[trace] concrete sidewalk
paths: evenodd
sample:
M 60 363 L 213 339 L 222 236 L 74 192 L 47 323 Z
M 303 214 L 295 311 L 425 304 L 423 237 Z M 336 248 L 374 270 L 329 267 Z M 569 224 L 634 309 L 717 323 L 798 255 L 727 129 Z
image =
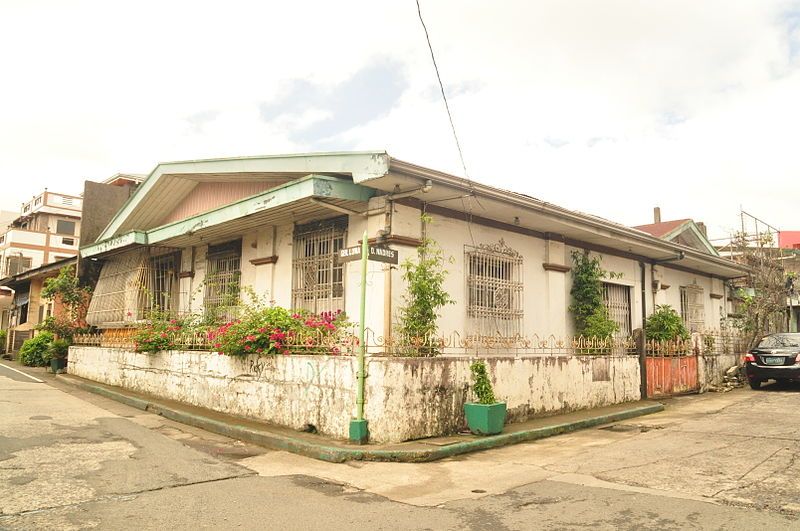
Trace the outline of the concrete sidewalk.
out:
M 650 401 L 641 401 L 535 419 L 520 423 L 509 424 L 501 434 L 493 436 L 477 436 L 465 434 L 416 440 L 402 443 L 357 445 L 316 434 L 305 433 L 265 423 L 224 414 L 178 402 L 142 395 L 134 392 L 69 375 L 58 375 L 57 380 L 145 411 L 153 412 L 172 420 L 236 439 L 273 449 L 282 450 L 329 462 L 363 461 L 410 462 L 425 462 L 547 437 L 662 411 L 664 405 Z

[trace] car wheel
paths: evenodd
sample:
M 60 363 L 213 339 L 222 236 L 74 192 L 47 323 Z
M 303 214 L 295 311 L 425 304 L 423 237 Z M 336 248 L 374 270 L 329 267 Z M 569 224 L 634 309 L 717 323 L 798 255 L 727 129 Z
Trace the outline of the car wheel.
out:
M 762 381 L 757 379 L 749 379 L 748 382 L 751 389 L 755 390 L 759 390 L 761 387 Z

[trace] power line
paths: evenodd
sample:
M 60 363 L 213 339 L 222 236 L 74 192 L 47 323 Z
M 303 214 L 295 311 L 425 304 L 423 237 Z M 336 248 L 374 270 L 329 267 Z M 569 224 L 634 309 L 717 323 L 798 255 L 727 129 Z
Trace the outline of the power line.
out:
M 416 2 L 419 19 L 423 28 L 432 61 L 438 82 L 457 148 L 464 173 L 464 184 L 469 189 L 470 193 L 468 197 L 469 201 L 469 209 L 466 205 L 463 196 L 461 198 L 462 207 L 464 208 L 469 235 L 473 245 L 476 243 L 472 232 L 472 200 L 474 193 L 472 184 L 467 170 L 463 153 L 458 137 L 449 105 L 430 39 L 429 33 L 425 24 L 421 11 L 419 0 L 415 0 Z
M 457 135 L 456 130 L 448 102 L 432 47 L 428 31 L 422 16 L 419 0 L 416 1 L 419 19 L 422 25 L 439 85 L 442 96 L 453 134 L 460 158 L 465 177 L 469 180 L 468 174 L 461 146 Z

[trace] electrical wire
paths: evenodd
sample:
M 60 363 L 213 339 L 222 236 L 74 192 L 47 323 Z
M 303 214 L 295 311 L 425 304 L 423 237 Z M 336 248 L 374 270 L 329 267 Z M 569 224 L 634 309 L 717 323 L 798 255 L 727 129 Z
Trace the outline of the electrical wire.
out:
M 469 233 L 473 246 L 476 244 L 472 232 L 472 211 L 471 200 L 474 193 L 473 186 L 469 176 L 460 142 L 457 134 L 452 115 L 447 98 L 432 46 L 428 30 L 423 18 L 419 0 L 415 0 L 419 19 L 423 28 L 426 40 L 432 61 L 452 131 L 464 173 L 464 184 L 470 192 L 469 196 L 470 204 L 468 209 L 463 198 L 461 198 L 462 206 L 464 209 Z

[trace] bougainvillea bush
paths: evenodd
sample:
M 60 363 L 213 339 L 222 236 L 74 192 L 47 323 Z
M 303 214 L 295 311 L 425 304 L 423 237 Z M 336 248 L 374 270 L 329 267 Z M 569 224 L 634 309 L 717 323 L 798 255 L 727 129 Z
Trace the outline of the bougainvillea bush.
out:
M 187 338 L 201 337 L 205 347 L 221 354 L 234 355 L 263 354 L 267 355 L 296 353 L 309 354 L 340 354 L 342 346 L 352 342 L 348 323 L 343 311 L 327 312 L 317 315 L 304 311 L 292 311 L 281 307 L 261 305 L 245 308 L 240 318 L 209 328 L 200 324 L 196 318 L 175 319 L 165 315 L 154 314 L 136 330 L 133 336 L 134 347 L 137 352 L 153 352 L 186 348 Z M 193 343 L 192 347 L 201 348 L 199 344 Z
M 320 354 L 340 354 L 339 344 L 347 338 L 347 322 L 345 316 L 341 311 L 324 313 L 316 315 L 303 311 L 297 312 L 274 306 L 246 313 L 242 318 L 224 324 L 208 333 L 208 337 L 214 350 L 227 355 L 311 353 Z
M 184 322 L 173 319 L 166 315 L 158 313 L 154 313 L 144 324 L 137 329 L 133 336 L 134 348 L 136 352 L 150 352 L 152 353 L 165 350 L 171 350 L 177 347 L 176 341 L 178 333 L 184 331 Z

